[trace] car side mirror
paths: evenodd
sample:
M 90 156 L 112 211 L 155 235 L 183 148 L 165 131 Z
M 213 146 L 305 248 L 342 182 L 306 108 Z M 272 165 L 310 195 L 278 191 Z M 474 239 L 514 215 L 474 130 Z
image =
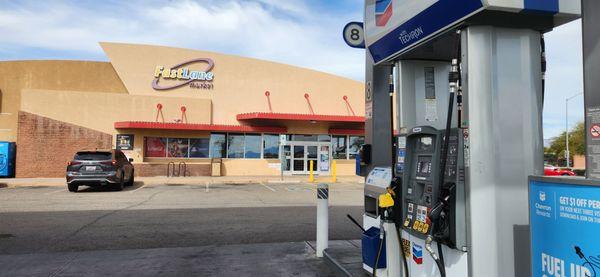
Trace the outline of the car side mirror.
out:
M 128 158 L 128 160 L 129 162 L 133 162 L 134 161 L 133 158 Z

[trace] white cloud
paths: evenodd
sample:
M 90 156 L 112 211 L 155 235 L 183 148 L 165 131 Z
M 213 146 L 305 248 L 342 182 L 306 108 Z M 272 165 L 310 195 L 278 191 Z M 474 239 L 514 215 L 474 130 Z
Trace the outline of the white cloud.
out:
M 24 48 L 44 49 L 54 51 L 75 51 L 103 57 L 97 42 L 105 41 L 156 44 L 213 51 L 271 60 L 315 69 L 360 80 L 364 79 L 364 52 L 347 47 L 341 39 L 341 29 L 346 21 L 361 19 L 360 7 L 355 14 L 337 16 L 316 16 L 303 1 L 283 1 L 267 0 L 245 1 L 226 0 L 197 2 L 188 0 L 167 2 L 124 2 L 95 6 L 69 5 L 62 3 L 27 2 L 20 6 L 0 8 L 0 31 L 3 35 L 3 44 L 0 48 L 0 54 Z

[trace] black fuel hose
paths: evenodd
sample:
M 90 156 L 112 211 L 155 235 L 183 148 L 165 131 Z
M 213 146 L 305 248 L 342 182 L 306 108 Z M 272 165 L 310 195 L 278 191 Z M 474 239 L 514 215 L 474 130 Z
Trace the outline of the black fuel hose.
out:
M 373 277 L 376 277 L 376 271 L 378 267 L 379 260 L 381 255 L 381 253 L 383 246 L 383 241 L 385 240 L 380 237 L 380 240 L 378 248 L 375 262 L 373 266 L 372 273 Z M 381 233 L 384 230 L 380 230 Z
M 347 214 L 348 219 L 352 221 L 350 222 L 352 222 L 359 228 L 364 232 L 365 232 L 365 230 L 353 217 L 349 214 Z
M 397 233 L 398 239 L 400 246 L 401 252 L 402 250 L 403 263 L 404 267 L 405 277 L 409 277 L 408 264 L 404 249 L 404 244 L 403 246 L 401 234 L 402 230 L 398 225 L 396 222 Z
M 442 266 L 443 270 L 442 277 L 445 277 L 446 273 L 445 272 L 445 265 L 443 253 L 442 245 L 439 241 L 437 244 L 438 253 L 439 257 L 439 260 Z

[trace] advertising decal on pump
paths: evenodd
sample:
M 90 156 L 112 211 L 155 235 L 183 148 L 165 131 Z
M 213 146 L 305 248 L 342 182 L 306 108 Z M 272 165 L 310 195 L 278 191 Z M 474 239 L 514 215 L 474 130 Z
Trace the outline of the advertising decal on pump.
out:
M 412 249 L 412 253 L 413 261 L 417 264 L 419 265 L 423 263 L 423 247 L 415 243 L 413 243 Z
M 600 271 L 600 222 L 600 187 L 587 185 L 577 185 L 534 180 L 529 183 L 529 201 L 530 209 L 532 276 L 537 277 L 564 276 L 580 277 L 589 276 L 596 276 Z

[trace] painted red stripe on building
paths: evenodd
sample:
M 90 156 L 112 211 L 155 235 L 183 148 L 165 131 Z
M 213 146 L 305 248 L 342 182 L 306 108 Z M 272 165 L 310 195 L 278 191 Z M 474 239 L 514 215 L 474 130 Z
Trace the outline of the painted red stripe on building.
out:
M 273 120 L 282 120 L 305 121 L 310 121 L 333 122 L 342 122 L 365 123 L 365 116 L 352 116 L 332 115 L 310 114 L 303 114 L 281 113 L 251 112 L 253 113 L 245 113 L 236 115 L 237 120 L 262 120 L 266 119 Z
M 137 121 L 124 121 L 120 122 L 114 122 L 114 129 L 143 129 L 166 130 L 178 130 L 201 131 L 239 132 L 261 133 L 263 132 L 276 133 L 287 133 L 287 127 L 252 126 L 238 125 L 199 124 L 179 123 L 146 122 Z

